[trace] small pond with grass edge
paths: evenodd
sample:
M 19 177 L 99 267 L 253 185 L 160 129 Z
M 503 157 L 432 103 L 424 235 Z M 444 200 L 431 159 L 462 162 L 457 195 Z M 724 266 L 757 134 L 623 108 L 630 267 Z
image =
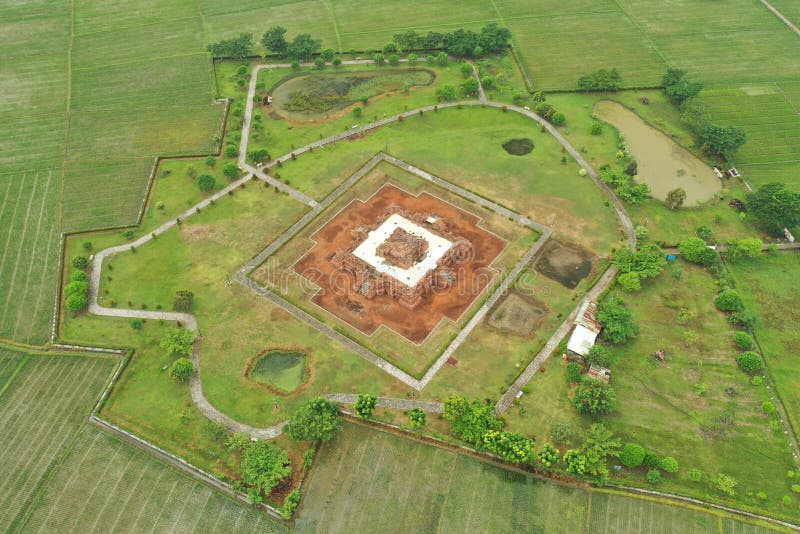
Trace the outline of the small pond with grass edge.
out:
M 269 350 L 255 359 L 248 368 L 247 375 L 250 380 L 266 386 L 279 392 L 292 393 L 303 385 L 308 378 L 308 358 L 303 352 L 283 350 Z
M 502 144 L 502 148 L 508 153 L 512 155 L 521 156 L 529 153 L 534 149 L 534 144 L 532 140 L 528 138 L 515 138 L 507 141 Z
M 617 102 L 602 99 L 594 105 L 593 112 L 597 117 L 618 129 L 624 136 L 631 154 L 638 162 L 638 171 L 637 180 L 647 184 L 650 188 L 652 197 L 664 201 L 669 191 L 682 187 L 686 193 L 685 207 L 693 207 L 714 197 L 722 189 L 722 183 L 715 175 L 712 168 L 685 148 L 679 145 L 662 132 L 648 124 L 634 112 Z

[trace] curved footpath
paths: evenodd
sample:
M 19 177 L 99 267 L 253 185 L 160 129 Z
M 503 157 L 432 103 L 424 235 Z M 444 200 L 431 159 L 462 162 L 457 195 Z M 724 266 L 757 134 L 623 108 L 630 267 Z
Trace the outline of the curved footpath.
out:
M 396 115 L 311 143 L 256 169 L 245 162 L 258 72 L 267 68 L 280 68 L 288 65 L 256 65 L 251 76 L 244 118 L 238 164 L 248 173 L 151 232 L 130 243 L 109 248 L 98 253 L 92 258 L 89 293 L 89 312 L 95 315 L 156 320 L 179 321 L 192 331 L 198 331 L 197 319 L 191 314 L 171 312 L 103 307 L 98 302 L 102 265 L 105 259 L 141 246 L 190 217 L 255 177 L 266 182 L 284 192 L 294 199 L 315 209 L 320 204 L 299 191 L 268 175 L 265 171 L 304 153 L 418 114 L 446 108 L 470 106 L 493 107 L 518 113 L 531 119 L 546 129 L 558 141 L 609 199 L 615 209 L 630 246 L 636 246 L 632 223 L 619 200 L 574 147 L 550 124 L 532 111 L 517 106 L 487 100 L 483 88 L 479 88 L 479 100 L 469 100 L 422 107 Z M 191 398 L 198 408 L 206 417 L 235 431 L 247 433 L 254 439 L 269 439 L 280 435 L 283 423 L 266 428 L 258 428 L 240 423 L 215 408 L 203 394 L 199 348 L 202 334 L 196 337 L 192 358 L 197 373 L 190 379 Z M 497 404 L 498 413 L 505 411 L 518 393 L 547 359 L 552 351 L 568 332 L 571 322 L 580 307 L 580 303 Z M 592 289 L 586 298 L 595 298 L 607 288 L 613 280 L 616 272 L 612 266 Z M 419 403 L 419 407 L 438 412 L 440 403 Z M 244 267 L 242 272 L 255 267 L 260 254 Z M 424 387 L 435 373 L 436 369 L 429 369 L 425 376 Z M 371 60 L 343 62 L 347 64 L 370 64 Z M 343 402 L 348 396 L 334 396 Z M 393 405 L 390 399 L 384 399 L 388 407 Z

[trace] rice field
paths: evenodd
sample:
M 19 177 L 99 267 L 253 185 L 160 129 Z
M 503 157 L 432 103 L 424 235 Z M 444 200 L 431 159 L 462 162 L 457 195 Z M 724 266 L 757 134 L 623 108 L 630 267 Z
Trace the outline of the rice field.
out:
M 108 379 L 114 364 L 114 360 L 74 356 L 31 356 L 0 349 L 0 420 L 0 471 L 3 475 L 0 479 L 0 531 L 12 530 L 33 498 L 38 486 L 46 477 L 64 448 L 68 447 Z M 19 370 L 15 373 L 7 371 L 12 367 Z
M 42 344 L 49 338 L 58 263 L 59 243 L 59 213 L 58 209 L 61 181 L 58 169 L 5 176 L 0 183 L 0 225 L 7 230 L 0 234 L 0 337 L 13 339 L 32 344 Z
M 36 533 L 67 532 L 188 532 L 221 533 L 246 532 L 277 533 L 287 531 L 283 526 L 259 512 L 237 503 L 203 484 L 187 477 L 167 465 L 91 426 L 86 426 L 81 430 L 69 452 L 55 471 L 33 509 L 22 531 Z
M 346 424 L 344 429 L 330 444 L 326 444 L 318 456 L 296 522 L 295 532 L 506 532 L 589 533 L 742 532 L 753 533 L 774 531 L 727 517 L 655 501 L 566 486 L 505 470 L 462 455 L 354 424 Z

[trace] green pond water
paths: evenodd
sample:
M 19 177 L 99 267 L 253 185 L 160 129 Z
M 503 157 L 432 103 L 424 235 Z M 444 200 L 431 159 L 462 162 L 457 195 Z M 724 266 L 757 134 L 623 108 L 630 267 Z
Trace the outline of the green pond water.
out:
M 302 352 L 276 351 L 267 352 L 257 360 L 250 371 L 249 376 L 251 380 L 271 386 L 288 393 L 294 391 L 304 383 L 307 377 L 307 356 Z
M 280 81 L 272 90 L 273 110 L 283 117 L 291 120 L 306 121 L 323 119 L 360 101 L 363 97 L 372 98 L 391 92 L 429 85 L 435 80 L 435 73 L 431 70 L 423 68 L 399 68 L 373 71 L 316 73 L 291 76 Z
M 648 124 L 635 113 L 617 102 L 604 100 L 596 103 L 592 112 L 599 118 L 617 128 L 624 136 L 630 152 L 638 164 L 637 180 L 647 184 L 654 199 L 665 200 L 669 191 L 682 187 L 687 192 L 684 206 L 691 207 L 710 199 L 722 189 L 722 183 L 714 173 L 712 168 L 696 156 L 675 142 L 665 134 Z

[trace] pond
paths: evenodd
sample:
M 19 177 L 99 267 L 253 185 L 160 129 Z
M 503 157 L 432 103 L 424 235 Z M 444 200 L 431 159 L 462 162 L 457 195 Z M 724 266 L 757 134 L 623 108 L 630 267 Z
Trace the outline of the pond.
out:
M 278 350 L 271 350 L 257 358 L 248 371 L 247 375 L 249 379 L 285 393 L 291 393 L 304 384 L 308 376 L 307 356 L 301 352 Z
M 534 144 L 532 140 L 528 138 L 515 138 L 507 141 L 502 144 L 502 148 L 509 154 L 519 156 L 530 153 L 534 149 Z
M 285 118 L 298 121 L 311 121 L 326 118 L 349 107 L 365 98 L 370 99 L 382 95 L 394 92 L 432 84 L 436 76 L 432 70 L 423 68 L 397 68 L 365 71 L 318 73 L 294 75 L 283 79 L 272 89 L 273 109 L 276 113 Z
M 669 191 L 681 187 L 687 192 L 684 206 L 691 207 L 710 199 L 721 190 L 722 184 L 710 166 L 657 129 L 651 126 L 635 113 L 617 102 L 604 100 L 596 103 L 593 110 L 597 117 L 617 128 L 624 136 L 631 154 L 638 162 L 638 174 L 636 179 L 650 186 L 652 197 L 664 201 Z

